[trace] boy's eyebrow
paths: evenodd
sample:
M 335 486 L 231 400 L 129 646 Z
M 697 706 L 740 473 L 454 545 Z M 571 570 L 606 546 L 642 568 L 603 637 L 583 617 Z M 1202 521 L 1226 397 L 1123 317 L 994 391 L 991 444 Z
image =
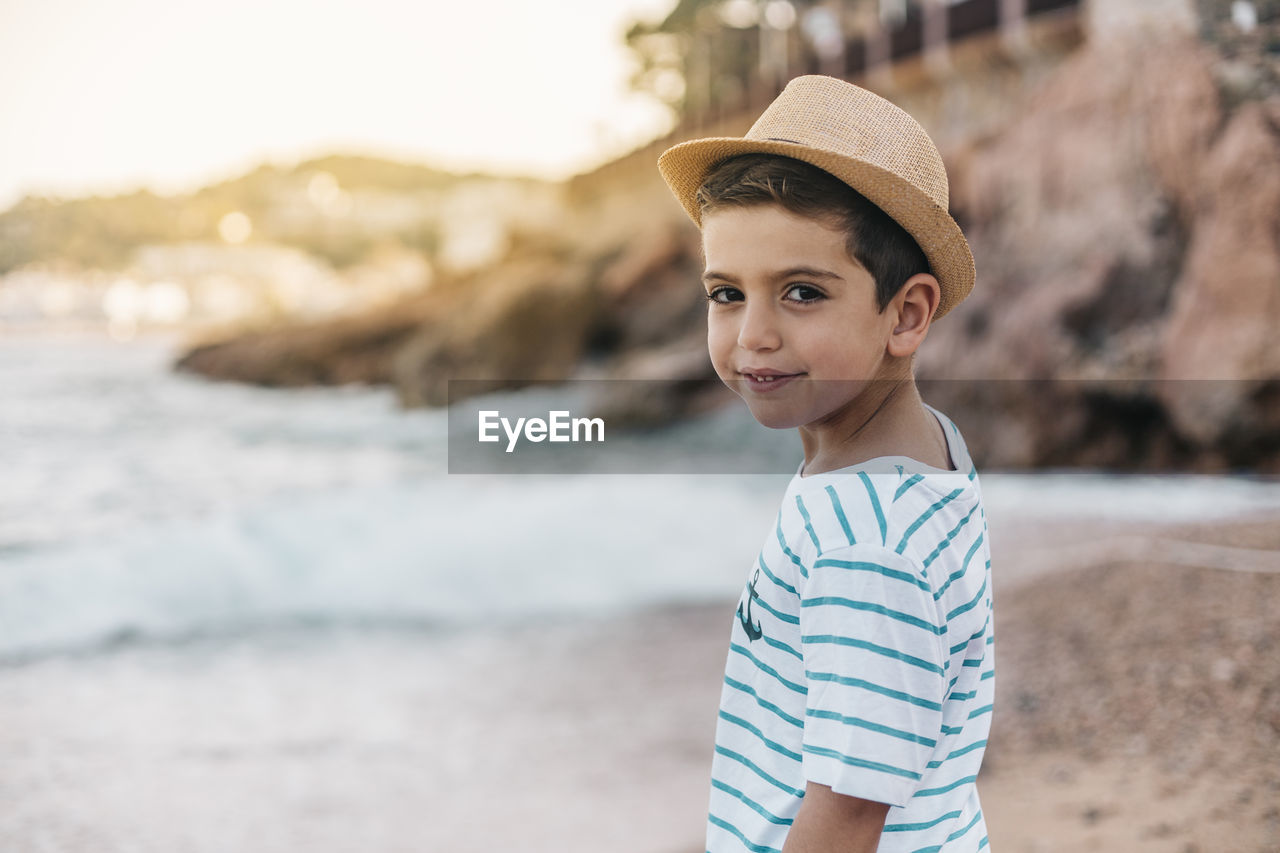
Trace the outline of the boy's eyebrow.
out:
M 819 268 L 801 265 L 788 268 L 774 273 L 772 277 L 777 280 L 798 277 L 833 280 L 843 280 L 843 277 L 832 271 Z M 707 270 L 700 276 L 704 283 L 714 280 L 734 283 L 738 283 L 738 279 L 732 275 L 714 270 Z

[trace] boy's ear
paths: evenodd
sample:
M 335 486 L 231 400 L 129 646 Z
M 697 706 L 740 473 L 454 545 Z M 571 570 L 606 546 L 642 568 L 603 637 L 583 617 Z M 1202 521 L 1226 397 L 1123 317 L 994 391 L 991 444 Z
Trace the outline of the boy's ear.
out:
M 887 347 L 888 354 L 894 357 L 910 356 L 916 351 L 925 338 L 934 314 L 940 301 L 941 292 L 939 283 L 933 275 L 926 273 L 919 273 L 908 279 L 890 304 L 889 309 L 896 314 L 896 320 Z

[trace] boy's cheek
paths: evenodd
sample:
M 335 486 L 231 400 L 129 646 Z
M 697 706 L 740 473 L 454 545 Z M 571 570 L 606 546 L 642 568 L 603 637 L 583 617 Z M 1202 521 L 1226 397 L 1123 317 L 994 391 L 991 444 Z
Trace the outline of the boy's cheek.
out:
M 744 379 L 738 375 L 731 364 L 723 359 L 717 358 L 713 351 L 711 357 L 711 362 L 717 376 L 724 385 L 740 396 L 745 396 Z
M 716 373 L 721 382 L 731 390 L 742 396 L 744 392 L 743 386 L 744 380 L 736 374 L 733 370 L 719 362 L 713 358 L 712 361 Z
M 736 332 L 726 329 L 723 323 L 718 323 L 709 318 L 708 323 L 708 354 L 714 368 L 720 379 L 728 385 L 734 376 L 731 358 L 733 343 L 736 339 Z

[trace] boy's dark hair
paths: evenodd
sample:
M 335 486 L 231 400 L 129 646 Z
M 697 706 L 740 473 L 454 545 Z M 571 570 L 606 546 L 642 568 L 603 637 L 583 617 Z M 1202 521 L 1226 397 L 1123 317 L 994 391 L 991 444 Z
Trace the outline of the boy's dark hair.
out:
M 875 282 L 878 305 L 881 312 L 909 277 L 918 273 L 930 271 L 928 261 L 917 243 L 901 226 L 865 197 L 836 177 L 803 161 L 773 154 L 747 154 L 731 158 L 713 167 L 697 191 L 696 198 L 703 215 L 718 208 L 774 203 L 794 213 L 826 221 L 845 231 L 847 253 L 870 272 Z

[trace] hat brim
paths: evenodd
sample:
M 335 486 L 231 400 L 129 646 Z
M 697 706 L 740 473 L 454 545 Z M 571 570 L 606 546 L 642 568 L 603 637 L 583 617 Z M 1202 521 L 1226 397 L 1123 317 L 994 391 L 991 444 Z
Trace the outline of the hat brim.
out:
M 691 219 L 701 228 L 701 213 L 696 197 L 697 191 L 714 165 L 735 156 L 756 153 L 780 155 L 806 162 L 831 174 L 859 192 L 902 226 L 920 246 L 941 289 L 941 298 L 933 318 L 941 317 L 968 295 L 974 286 L 975 266 L 969 246 L 959 226 L 947 211 L 921 190 L 891 172 L 865 161 L 791 142 L 733 137 L 711 137 L 677 144 L 660 155 L 658 165 L 662 176 Z

